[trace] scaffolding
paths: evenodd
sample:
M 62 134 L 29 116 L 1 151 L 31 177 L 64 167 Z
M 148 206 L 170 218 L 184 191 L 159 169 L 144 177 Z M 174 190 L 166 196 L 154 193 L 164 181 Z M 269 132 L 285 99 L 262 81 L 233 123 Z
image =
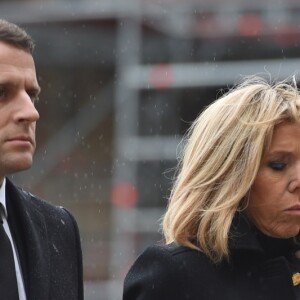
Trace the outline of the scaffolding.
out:
M 207 51 L 205 42 L 213 40 L 240 39 L 273 39 L 287 43 L 294 43 L 300 36 L 300 31 L 297 24 L 300 11 L 300 5 L 291 1 L 276 5 L 272 2 L 264 5 L 254 2 L 250 4 L 232 0 L 232 5 L 214 5 L 210 0 L 199 4 L 198 1 L 175 1 L 171 4 L 166 1 L 90 1 L 65 2 L 51 2 L 36 6 L 36 3 L 0 3 L 0 16 L 14 22 L 33 25 L 61 22 L 113 20 L 116 25 L 116 49 L 115 74 L 116 82 L 108 86 L 99 98 L 104 100 L 115 88 L 115 97 L 108 109 L 113 109 L 115 113 L 114 150 L 112 188 L 112 206 L 111 249 L 109 267 L 111 281 L 108 285 L 109 299 L 120 299 L 123 278 L 130 265 L 142 250 L 137 240 L 142 240 L 144 235 L 157 233 L 159 229 L 159 221 L 164 211 L 164 206 L 151 205 L 145 206 L 138 204 L 144 200 L 139 198 L 139 163 L 144 162 L 153 163 L 157 161 L 176 161 L 180 149 L 181 133 L 169 135 L 141 135 L 139 128 L 142 121 L 139 117 L 140 106 L 143 101 L 142 91 L 161 90 L 200 89 L 228 87 L 236 83 L 244 76 L 261 73 L 268 74 L 274 79 L 283 79 L 292 74 L 299 72 L 300 58 L 296 55 L 289 57 L 275 53 L 270 58 L 266 52 L 264 57 L 256 57 L 249 59 L 243 59 L 243 55 L 239 52 L 240 59 L 232 59 L 213 61 L 198 60 L 189 61 L 187 57 L 183 63 L 177 56 L 178 47 L 171 47 L 171 57 L 164 61 L 145 63 L 143 56 L 145 36 L 149 30 L 177 41 L 183 39 L 192 49 L 194 40 L 205 40 L 198 51 Z M 58 163 L 62 154 L 56 151 L 55 145 L 63 139 L 65 143 L 64 153 L 69 153 L 76 145 L 71 141 L 65 140 L 75 122 L 80 124 L 86 134 L 94 129 L 101 121 L 106 111 L 100 113 L 93 110 L 91 105 L 87 104 L 86 108 L 81 111 L 55 136 L 49 140 L 47 147 L 50 156 L 46 162 L 43 153 L 37 153 L 35 166 L 40 166 L 32 170 L 34 181 L 31 185 L 38 185 L 40 180 L 46 177 L 52 166 Z M 174 126 L 178 125 L 179 120 L 173 120 Z M 44 170 L 42 177 L 39 173 L 40 168 Z

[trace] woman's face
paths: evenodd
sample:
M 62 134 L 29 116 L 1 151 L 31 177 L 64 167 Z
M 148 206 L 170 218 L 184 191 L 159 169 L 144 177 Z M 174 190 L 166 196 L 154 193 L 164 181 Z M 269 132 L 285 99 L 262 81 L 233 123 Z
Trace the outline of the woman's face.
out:
M 267 235 L 274 237 L 285 238 L 296 236 L 299 232 L 300 228 L 300 125 L 285 122 L 275 126 L 270 148 L 264 155 L 256 178 L 250 192 L 249 204 L 245 211 L 250 221 L 254 223 L 258 229 Z

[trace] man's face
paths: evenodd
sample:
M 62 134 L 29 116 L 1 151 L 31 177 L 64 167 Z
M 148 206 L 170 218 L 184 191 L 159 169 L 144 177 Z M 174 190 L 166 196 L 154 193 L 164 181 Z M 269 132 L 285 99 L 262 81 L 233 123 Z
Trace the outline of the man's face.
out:
M 35 101 L 39 93 L 40 89 L 37 81 L 35 67 L 33 59 L 31 55 L 25 51 L 0 41 L 0 184 L 6 175 L 30 168 L 32 164 L 32 158 L 35 148 L 35 132 L 36 122 L 39 118 L 39 114 L 35 107 Z

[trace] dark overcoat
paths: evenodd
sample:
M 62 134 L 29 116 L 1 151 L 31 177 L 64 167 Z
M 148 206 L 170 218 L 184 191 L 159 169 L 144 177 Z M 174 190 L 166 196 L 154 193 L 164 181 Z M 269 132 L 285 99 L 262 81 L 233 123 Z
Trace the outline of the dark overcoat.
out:
M 125 279 L 124 284 L 123 300 L 241 300 L 292 300 L 297 299 L 292 280 L 290 261 L 286 255 L 269 255 L 259 242 L 256 236 L 245 222 L 240 222 L 230 239 L 230 262 L 224 261 L 217 265 L 212 263 L 208 257 L 199 251 L 173 244 L 167 245 L 156 245 L 147 248 L 130 269 Z
M 54 206 L 15 186 L 12 182 L 7 179 L 6 186 L 6 199 L 8 214 L 8 221 L 17 249 L 23 276 L 27 300 L 83 300 L 82 262 L 82 257 L 78 227 L 74 219 L 68 211 L 61 207 Z

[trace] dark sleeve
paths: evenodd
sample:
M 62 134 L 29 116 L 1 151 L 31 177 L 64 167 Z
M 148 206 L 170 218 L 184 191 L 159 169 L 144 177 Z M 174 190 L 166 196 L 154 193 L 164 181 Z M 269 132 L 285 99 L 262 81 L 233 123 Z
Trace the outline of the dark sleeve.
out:
M 174 257 L 166 248 L 159 246 L 151 246 L 145 250 L 145 251 L 136 261 L 128 272 L 124 281 L 123 300 L 162 300 L 187 299 L 184 294 L 184 283 L 184 270 L 181 268 L 179 260 Z
M 64 210 L 69 216 L 73 225 L 74 231 L 76 248 L 77 252 L 77 264 L 78 284 L 78 300 L 80 300 L 84 299 L 83 282 L 83 271 L 82 254 L 80 238 L 79 230 L 76 221 L 71 213 L 69 213 L 69 211 L 64 208 L 63 207 Z

